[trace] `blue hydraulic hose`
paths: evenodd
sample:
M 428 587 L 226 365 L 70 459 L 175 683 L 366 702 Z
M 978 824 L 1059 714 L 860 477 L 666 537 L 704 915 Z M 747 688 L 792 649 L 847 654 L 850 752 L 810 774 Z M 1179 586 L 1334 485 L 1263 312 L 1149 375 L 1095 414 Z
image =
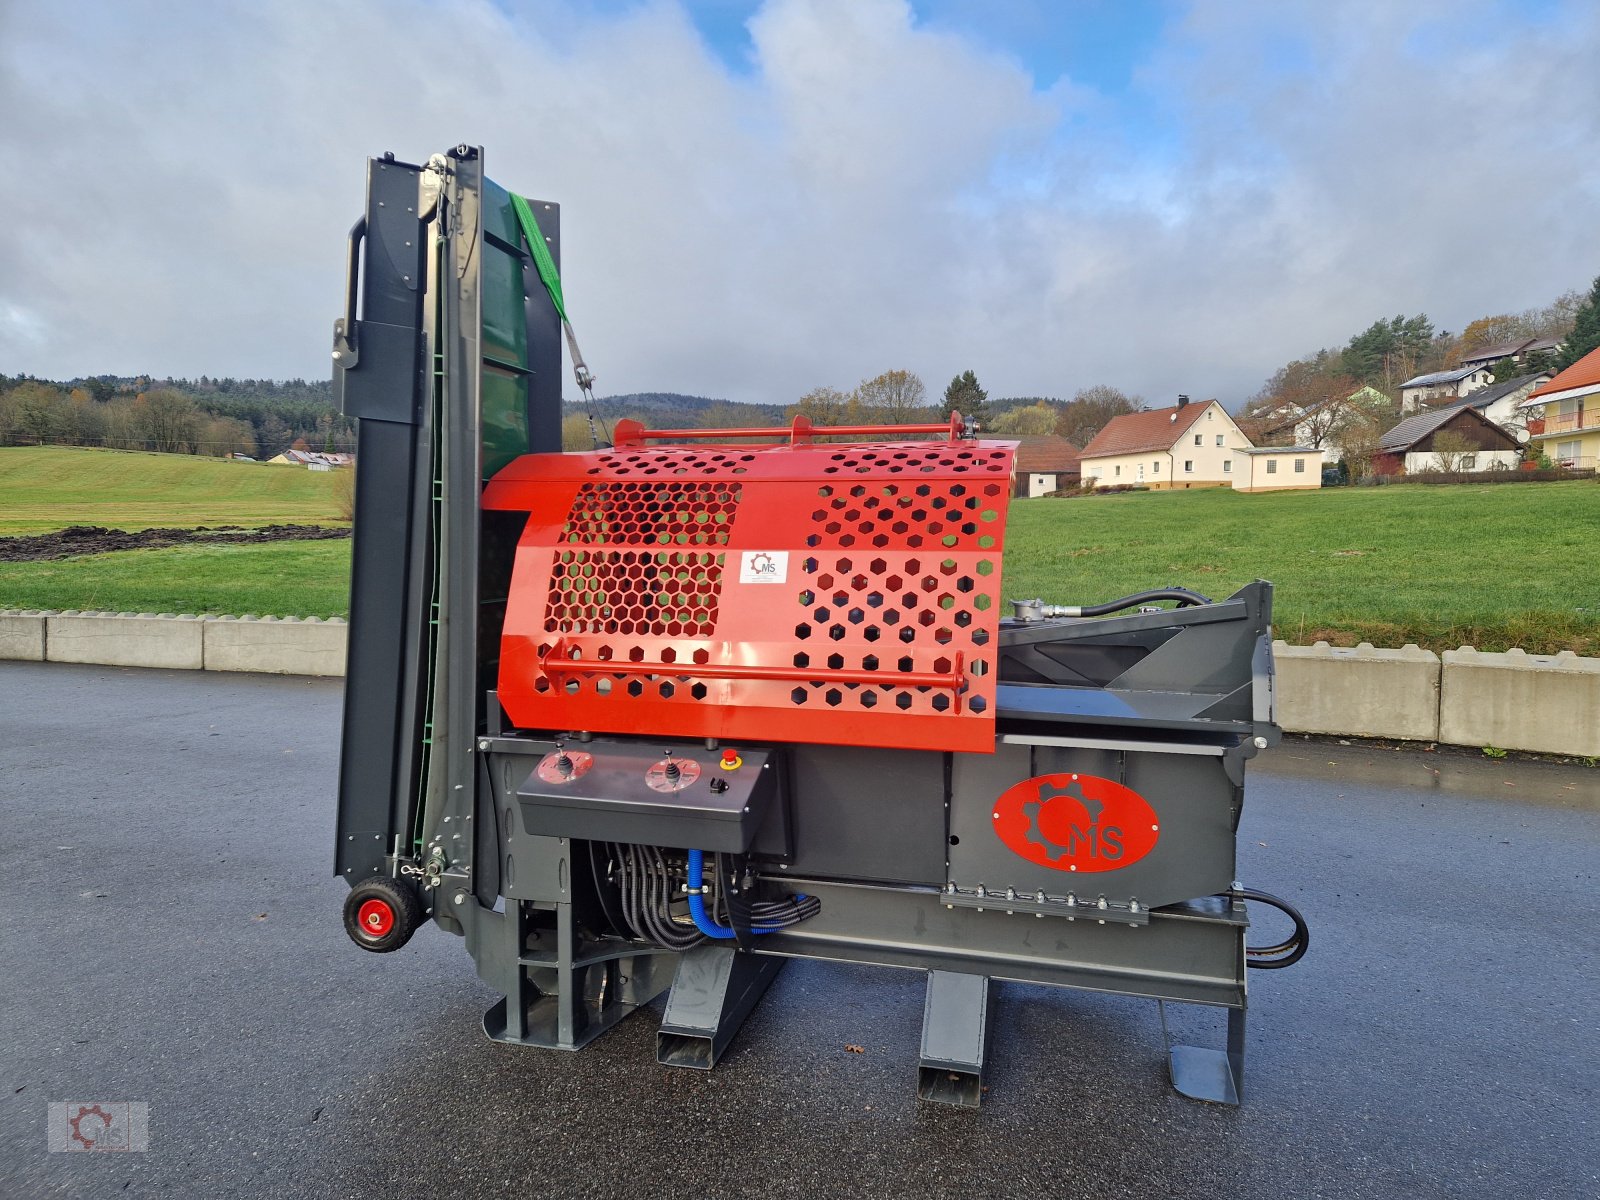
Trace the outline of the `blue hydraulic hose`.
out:
M 707 913 L 703 899 L 704 865 L 704 850 L 688 850 L 688 905 L 691 918 L 694 924 L 701 933 L 710 938 L 727 940 L 735 938 L 735 931 L 717 922 Z M 752 933 L 759 934 L 774 932 L 782 927 L 770 925 L 752 925 Z

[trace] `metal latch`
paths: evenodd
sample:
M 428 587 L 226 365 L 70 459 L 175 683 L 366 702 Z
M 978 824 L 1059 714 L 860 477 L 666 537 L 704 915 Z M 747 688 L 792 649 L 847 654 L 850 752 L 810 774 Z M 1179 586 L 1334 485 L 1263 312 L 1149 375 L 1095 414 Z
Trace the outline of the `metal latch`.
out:
M 439 888 L 445 870 L 448 864 L 445 854 L 440 846 L 434 845 L 425 861 L 421 864 L 410 862 L 400 863 L 399 872 L 401 876 L 418 877 L 423 886 L 430 888 Z

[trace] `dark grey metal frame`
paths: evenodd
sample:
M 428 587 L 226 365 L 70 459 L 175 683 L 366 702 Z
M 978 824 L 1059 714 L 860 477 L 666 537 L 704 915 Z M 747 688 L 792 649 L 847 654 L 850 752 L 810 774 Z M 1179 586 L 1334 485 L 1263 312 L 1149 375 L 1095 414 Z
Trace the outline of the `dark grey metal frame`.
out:
M 981 1098 L 993 980 L 1013 980 L 1226 1008 L 1226 1050 L 1168 1047 L 1174 1086 L 1189 1096 L 1236 1104 L 1243 1091 L 1246 914 L 1233 874 L 1245 761 L 1279 736 L 1271 714 L 1270 586 L 1258 583 L 1215 605 L 1100 619 L 1007 622 L 1001 627 L 996 753 L 976 755 L 779 744 L 747 749 L 783 777 L 771 814 L 734 823 L 761 889 L 819 896 L 821 914 L 743 950 L 722 942 L 679 953 L 617 934 L 605 919 L 585 837 L 601 836 L 595 813 L 528 782 L 558 731 L 507 730 L 494 696 L 499 612 L 493 605 L 517 530 L 477 504 L 484 460 L 480 427 L 484 254 L 521 252 L 485 230 L 483 153 L 463 145 L 423 166 L 378 159 L 369 165 L 367 214 L 352 233 L 351 297 L 336 330 L 336 376 L 345 410 L 360 419 L 355 557 L 336 870 L 352 882 L 377 873 L 415 883 L 436 923 L 463 936 L 481 977 L 504 996 L 483 1022 L 493 1039 L 576 1050 L 670 987 L 657 1058 L 668 1065 L 710 1068 L 788 957 L 819 958 L 917 969 L 929 973 L 917 1092 L 926 1099 L 972 1106 Z M 1134 785 L 1162 815 L 1164 850 L 1075 894 L 1063 877 L 1015 857 L 984 834 L 993 799 L 1017 780 L 1070 769 Z M 522 261 L 529 365 L 530 451 L 558 449 L 560 326 L 527 261 Z M 666 747 L 712 764 L 716 744 L 608 738 L 587 749 L 631 758 Z M 691 845 L 701 834 L 673 828 L 674 814 L 652 810 L 648 835 L 661 845 Z M 546 204 L 540 223 L 558 251 L 559 214 Z

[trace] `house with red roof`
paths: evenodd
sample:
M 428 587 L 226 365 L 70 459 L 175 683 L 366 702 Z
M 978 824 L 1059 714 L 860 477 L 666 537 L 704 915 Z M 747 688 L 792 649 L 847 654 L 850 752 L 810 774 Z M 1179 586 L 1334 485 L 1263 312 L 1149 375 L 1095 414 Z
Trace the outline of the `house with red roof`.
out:
M 1076 487 L 1080 480 L 1080 451 L 1076 445 L 1064 438 L 1055 435 L 1019 436 L 1015 460 L 1015 497 L 1026 498 L 1046 496 L 1059 490 Z
M 1527 424 L 1530 444 L 1559 465 L 1588 468 L 1600 466 L 1600 349 L 1595 349 L 1532 391 L 1519 407 L 1530 412 Z
M 1083 449 L 1080 464 L 1083 479 L 1098 487 L 1137 486 L 1165 490 L 1228 486 L 1244 492 L 1321 487 L 1321 451 L 1300 446 L 1256 448 L 1217 400 L 1192 403 L 1187 396 L 1180 396 L 1177 406 L 1122 415 L 1112 419 Z

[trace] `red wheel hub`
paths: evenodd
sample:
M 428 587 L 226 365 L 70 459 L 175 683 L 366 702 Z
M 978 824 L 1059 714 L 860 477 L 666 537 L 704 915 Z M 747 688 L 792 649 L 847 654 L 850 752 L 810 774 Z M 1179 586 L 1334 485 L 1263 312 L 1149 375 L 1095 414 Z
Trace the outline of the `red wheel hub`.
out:
M 362 904 L 358 911 L 358 923 L 363 932 L 373 937 L 383 937 L 391 931 L 395 924 L 395 912 L 386 901 L 379 899 L 370 899 Z

